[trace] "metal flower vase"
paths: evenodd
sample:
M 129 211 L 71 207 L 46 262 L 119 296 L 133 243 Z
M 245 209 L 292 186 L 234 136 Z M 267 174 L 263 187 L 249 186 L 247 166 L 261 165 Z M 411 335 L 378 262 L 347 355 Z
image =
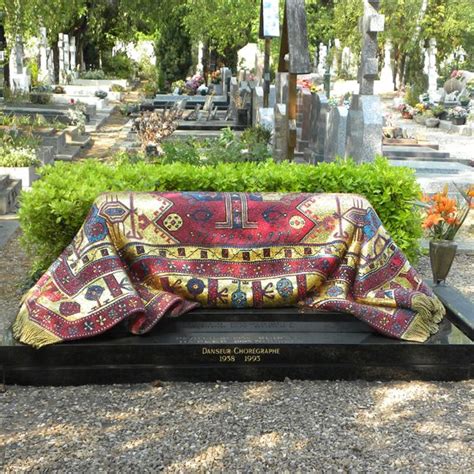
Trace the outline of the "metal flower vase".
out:
M 430 241 L 430 260 L 433 277 L 433 281 L 435 285 L 438 285 L 446 280 L 452 265 L 457 249 L 457 244 L 450 240 L 439 240 L 435 241 Z

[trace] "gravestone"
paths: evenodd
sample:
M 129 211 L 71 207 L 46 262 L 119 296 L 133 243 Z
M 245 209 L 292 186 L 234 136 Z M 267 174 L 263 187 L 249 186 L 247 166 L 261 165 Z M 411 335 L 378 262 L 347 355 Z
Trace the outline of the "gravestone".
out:
M 275 95 L 276 93 L 275 99 L 277 103 L 286 103 L 288 97 L 287 93 L 288 81 L 288 73 L 277 73 L 275 79 Z
M 276 103 L 274 110 L 275 129 L 274 134 L 274 145 L 273 156 L 276 161 L 281 161 L 285 160 L 287 155 L 288 141 L 288 124 L 287 109 L 286 104 Z
M 59 76 L 59 81 L 62 85 L 63 84 L 67 81 L 64 80 L 66 79 L 65 68 L 64 45 L 64 35 L 63 33 L 59 33 L 58 38 L 58 54 Z
M 311 116 L 312 102 L 313 100 L 311 92 L 307 88 L 300 90 L 299 99 L 299 111 L 298 115 L 300 116 L 300 133 L 298 137 L 297 148 L 299 152 L 305 153 L 309 145 L 311 136 Z
M 325 161 L 332 161 L 337 157 L 344 157 L 345 155 L 347 125 L 348 109 L 344 106 L 339 106 L 337 107 L 332 107 L 329 112 L 328 119 L 328 123 L 327 136 L 325 144 L 325 149 L 324 153 Z
M 198 74 L 202 75 L 204 72 L 204 67 L 203 63 L 204 55 L 204 45 L 202 41 L 199 41 L 198 48 L 198 63 L 196 69 L 196 74 Z
M 437 85 L 439 76 L 437 71 L 436 60 L 437 48 L 436 39 L 432 38 L 429 41 L 429 46 L 425 52 L 425 67 L 424 71 L 428 78 L 428 92 L 431 98 L 437 93 L 438 87 Z
M 15 39 L 15 43 L 10 55 L 9 67 L 10 69 L 10 87 L 12 91 L 28 92 L 31 84 L 31 80 L 27 69 L 24 64 L 24 52 L 23 41 L 21 35 L 17 35 Z
M 47 32 L 46 28 L 42 27 L 40 29 L 40 43 L 39 50 L 40 54 L 39 75 L 39 79 L 41 82 L 50 84 L 51 83 L 49 75 L 48 64 L 48 49 L 47 36 Z
M 238 51 L 238 68 L 240 69 L 239 76 L 240 80 L 247 80 L 246 73 L 249 72 L 256 74 L 257 70 L 257 64 L 258 60 L 259 50 L 257 43 L 249 43 Z
M 70 72 L 73 78 L 77 78 L 76 55 L 77 50 L 76 47 L 76 38 L 73 36 L 71 36 L 70 41 L 69 47 L 70 65 Z
M 392 67 L 391 58 L 392 45 L 390 40 L 386 40 L 384 47 L 384 62 L 383 67 L 381 73 L 379 84 L 378 91 L 382 93 L 387 92 L 393 92 L 395 88 L 393 71 Z
M 333 52 L 332 57 L 331 76 L 335 78 L 338 74 L 338 69 L 339 71 L 338 64 L 338 57 L 340 53 L 340 50 L 341 44 L 340 40 L 336 38 L 334 42 L 334 45 L 332 51 Z
M 257 121 L 259 109 L 263 108 L 264 104 L 264 94 L 263 87 L 259 86 L 258 86 L 253 89 L 252 94 L 252 125 L 256 125 L 258 121 Z
M 307 74 L 311 72 L 311 66 L 309 56 L 306 14 L 304 0 L 286 0 L 285 5 L 281 44 L 279 58 L 278 72 L 288 72 L 288 100 L 286 103 L 286 108 L 288 123 L 287 129 L 288 131 L 286 159 L 292 161 L 294 157 L 294 153 L 297 143 L 297 129 L 296 125 L 297 111 L 297 74 Z
M 64 67 L 65 78 L 64 80 L 66 84 L 68 81 L 68 77 L 70 74 L 70 61 L 69 40 L 69 35 L 64 33 L 63 38 L 63 43 Z
M 324 77 L 325 73 L 326 73 L 327 63 L 327 53 L 328 53 L 326 44 L 320 43 L 319 46 L 319 57 L 318 64 L 317 73 L 320 77 Z
M 230 81 L 232 77 L 232 72 L 230 68 L 226 67 L 222 67 L 221 70 L 221 77 L 223 92 L 223 96 L 227 97 L 230 89 Z
M 382 155 L 383 116 L 380 98 L 374 94 L 374 83 L 378 73 L 377 46 L 377 34 L 383 30 L 384 24 L 384 16 L 378 14 L 379 0 L 364 0 L 364 16 L 360 22 L 360 29 L 363 36 L 363 43 L 359 73 L 360 93 L 353 96 L 348 115 L 347 127 L 346 156 L 351 157 L 357 162 L 373 161 L 377 155 Z
M 327 124 L 329 108 L 327 97 L 324 93 L 318 93 L 316 94 L 312 94 L 312 100 L 310 124 L 310 128 L 311 132 L 309 142 L 309 146 L 305 153 L 305 160 L 311 163 L 322 162 L 325 158 L 325 145 L 327 133 Z

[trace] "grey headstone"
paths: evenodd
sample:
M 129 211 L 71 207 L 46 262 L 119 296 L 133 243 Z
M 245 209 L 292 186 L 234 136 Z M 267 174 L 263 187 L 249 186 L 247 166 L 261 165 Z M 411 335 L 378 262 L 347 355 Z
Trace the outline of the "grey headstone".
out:
M 328 102 L 327 97 L 322 93 L 320 94 L 312 94 L 312 101 L 310 127 L 310 134 L 309 147 L 305 154 L 306 160 L 310 162 L 319 162 L 324 161 L 325 144 L 327 131 Z
M 332 161 L 337 157 L 344 157 L 346 144 L 347 122 L 348 112 L 347 108 L 343 106 L 331 108 L 329 113 L 327 135 L 325 147 L 325 161 Z
M 367 95 L 353 95 L 352 102 L 348 115 L 347 126 L 346 157 L 352 157 L 356 162 L 373 161 L 377 155 L 382 155 L 382 137 L 383 117 L 381 112 L 382 108 L 379 96 Z

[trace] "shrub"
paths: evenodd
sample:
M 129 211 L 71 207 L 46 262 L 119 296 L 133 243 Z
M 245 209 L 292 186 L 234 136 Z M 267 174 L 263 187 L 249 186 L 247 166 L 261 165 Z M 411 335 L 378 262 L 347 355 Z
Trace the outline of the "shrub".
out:
M 257 143 L 268 145 L 270 142 L 272 135 L 272 131 L 260 125 L 256 126 L 247 128 L 242 133 L 241 137 L 241 141 L 246 144 L 250 145 L 259 144 Z
M 125 52 L 119 52 L 113 56 L 111 55 L 104 55 L 103 62 L 103 69 L 105 74 L 109 77 L 120 79 L 132 79 L 135 75 L 137 68 L 137 64 L 133 60 L 129 58 Z
M 111 91 L 114 92 L 120 93 L 125 91 L 125 90 L 123 86 L 119 84 L 112 84 L 112 86 L 110 88 Z
M 106 76 L 103 70 L 99 69 L 90 69 L 90 70 L 80 73 L 80 77 L 81 79 L 92 80 L 102 80 L 106 78 Z
M 23 232 L 23 242 L 30 253 L 36 256 L 36 270 L 46 268 L 70 242 L 81 226 L 95 198 L 102 192 L 127 190 L 140 191 L 198 191 L 283 192 L 342 192 L 362 194 L 371 202 L 386 227 L 402 250 L 412 259 L 416 259 L 419 248 L 418 240 L 421 236 L 421 222 L 419 213 L 414 211 L 412 202 L 420 198 L 420 189 L 416 182 L 413 171 L 406 168 L 390 166 L 386 159 L 378 158 L 375 162 L 357 165 L 351 160 L 332 163 L 323 163 L 316 166 L 274 162 L 229 164 L 223 163 L 212 166 L 198 166 L 180 163 L 166 164 L 151 164 L 143 161 L 132 164 L 123 162 L 112 166 L 91 160 L 80 163 L 59 163 L 41 168 L 42 179 L 34 183 L 31 191 L 21 195 L 20 221 Z

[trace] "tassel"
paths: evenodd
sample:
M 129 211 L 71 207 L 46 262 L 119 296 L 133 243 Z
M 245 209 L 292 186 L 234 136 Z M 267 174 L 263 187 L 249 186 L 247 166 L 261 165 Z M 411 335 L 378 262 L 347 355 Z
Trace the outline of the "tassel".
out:
M 430 297 L 419 292 L 413 299 L 412 304 L 412 308 L 416 315 L 409 327 L 401 337 L 404 340 L 418 342 L 424 342 L 432 335 L 438 332 L 439 328 L 439 324 L 443 319 L 446 312 L 445 308 L 436 296 Z
M 13 335 L 18 341 L 32 346 L 38 349 L 44 346 L 62 341 L 62 339 L 45 329 L 29 319 L 27 310 L 23 307 L 17 317 L 12 326 Z

